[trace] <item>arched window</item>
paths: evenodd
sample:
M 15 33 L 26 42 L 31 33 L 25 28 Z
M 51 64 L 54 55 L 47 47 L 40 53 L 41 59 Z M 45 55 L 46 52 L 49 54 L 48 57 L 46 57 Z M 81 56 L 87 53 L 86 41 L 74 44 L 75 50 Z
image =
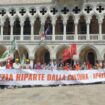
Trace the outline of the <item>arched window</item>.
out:
M 57 19 L 55 29 L 55 34 L 63 34 L 63 22 L 61 17 L 60 15 Z
M 69 34 L 74 34 L 75 26 L 74 25 L 74 21 L 72 16 L 71 15 L 67 21 L 66 33 Z
M 30 35 L 31 33 L 31 27 L 29 18 L 27 17 L 24 23 L 24 35 Z
M 93 15 L 91 20 L 90 27 L 90 34 L 98 34 L 99 32 L 99 28 L 98 21 L 95 15 Z
M 45 30 L 46 34 L 51 35 L 52 33 L 52 26 L 50 17 L 49 16 L 46 20 L 45 24 L 44 28 L 45 26 Z
M 16 18 L 15 22 L 14 20 L 13 32 L 14 35 L 20 35 L 21 31 L 20 23 L 19 18 Z
M 86 33 L 87 29 L 86 31 L 87 27 L 86 22 L 84 16 L 81 16 L 79 20 L 78 29 L 78 34 L 86 34 Z
M 10 35 L 10 22 L 9 18 L 6 18 L 4 25 L 4 27 L 3 34 L 6 35 Z
M 37 17 L 35 22 L 34 23 L 34 35 L 39 35 L 40 28 L 41 26 L 41 22 L 39 17 Z

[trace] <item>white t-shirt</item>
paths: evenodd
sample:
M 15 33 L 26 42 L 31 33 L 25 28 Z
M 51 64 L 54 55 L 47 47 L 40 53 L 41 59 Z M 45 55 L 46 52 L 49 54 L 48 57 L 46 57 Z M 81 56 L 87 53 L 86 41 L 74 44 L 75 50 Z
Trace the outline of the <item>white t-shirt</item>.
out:
M 16 69 L 20 69 L 21 66 L 20 63 L 13 63 L 13 68 Z

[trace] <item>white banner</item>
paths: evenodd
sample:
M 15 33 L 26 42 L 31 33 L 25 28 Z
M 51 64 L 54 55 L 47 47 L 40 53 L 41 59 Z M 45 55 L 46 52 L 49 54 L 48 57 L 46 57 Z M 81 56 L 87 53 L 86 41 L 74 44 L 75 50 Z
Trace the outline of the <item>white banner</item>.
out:
M 0 70 L 0 85 L 15 85 L 19 86 L 20 85 L 44 85 L 42 86 L 47 85 L 54 85 L 71 84 L 83 84 L 92 83 L 101 82 L 105 82 L 105 70 L 86 70 L 72 71 L 56 70 Z

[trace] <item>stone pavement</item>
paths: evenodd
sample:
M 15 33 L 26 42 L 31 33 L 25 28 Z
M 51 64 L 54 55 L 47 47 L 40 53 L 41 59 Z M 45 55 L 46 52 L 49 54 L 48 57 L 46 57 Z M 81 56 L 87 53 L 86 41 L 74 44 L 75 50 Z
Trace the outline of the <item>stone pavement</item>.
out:
M 54 87 L 37 87 L 27 88 L 9 89 L 1 89 L 0 92 L 0 105 L 105 105 L 105 84 L 96 84 L 92 85 L 72 85 L 68 86 Z

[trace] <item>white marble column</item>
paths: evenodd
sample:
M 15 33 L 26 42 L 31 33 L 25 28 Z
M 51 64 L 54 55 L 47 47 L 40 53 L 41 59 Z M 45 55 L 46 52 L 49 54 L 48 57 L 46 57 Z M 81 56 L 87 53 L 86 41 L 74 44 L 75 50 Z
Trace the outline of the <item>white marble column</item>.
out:
M 78 23 L 75 23 L 75 38 L 73 39 L 78 40 Z
M 66 41 L 66 22 L 63 23 L 64 29 L 63 36 L 63 40 Z
M 10 28 L 10 38 L 12 41 L 13 37 L 13 23 L 11 21 Z
M 99 35 L 98 39 L 101 40 L 102 40 L 102 23 L 100 21 L 99 26 Z
M 13 25 L 11 25 L 11 29 L 10 33 L 11 31 L 10 36 L 11 41 L 13 38 Z
M 31 40 L 34 40 L 34 21 L 31 21 Z
M 0 40 L 3 40 L 3 30 L 4 24 L 1 24 L 1 35 Z
M 12 41 L 13 37 L 13 32 L 14 20 L 12 17 L 10 20 L 10 38 Z
M 57 19 L 53 18 L 52 23 L 52 40 L 55 41 L 55 30 L 56 20 Z
M 24 38 L 23 33 L 24 22 L 22 20 L 20 26 L 21 24 L 21 31 L 20 40 L 23 40 L 23 36 Z
M 51 29 L 53 29 L 52 34 L 52 40 L 55 41 L 55 24 L 52 24 L 53 28 Z
M 87 23 L 87 31 L 86 40 L 89 40 L 90 38 L 90 23 Z

